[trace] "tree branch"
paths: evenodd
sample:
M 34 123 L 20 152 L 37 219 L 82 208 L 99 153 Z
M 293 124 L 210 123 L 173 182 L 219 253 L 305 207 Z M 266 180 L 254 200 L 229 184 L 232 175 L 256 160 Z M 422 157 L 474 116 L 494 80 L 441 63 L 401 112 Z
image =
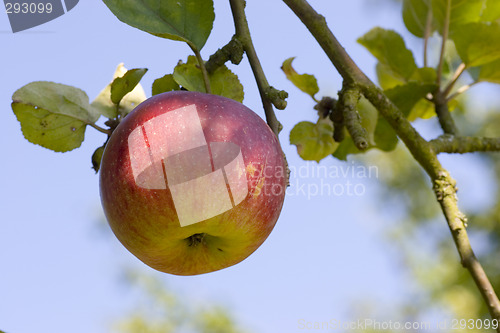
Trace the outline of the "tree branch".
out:
M 443 153 L 456 153 L 460 154 L 476 152 L 500 152 L 500 138 L 474 137 L 457 137 L 450 135 L 443 135 L 435 139 L 430 141 L 430 145 L 431 144 L 436 154 Z
M 437 115 L 439 123 L 445 134 L 455 135 L 459 132 L 452 117 L 448 107 L 448 102 L 446 96 L 447 94 L 440 92 L 435 93 L 432 101 L 435 106 L 435 111 Z
M 229 0 L 235 25 L 236 33 L 236 38 L 238 38 L 242 45 L 248 57 L 249 62 L 256 80 L 268 124 L 277 137 L 282 127 L 275 114 L 272 105 L 272 101 L 269 97 L 268 94 L 271 89 L 263 70 L 259 59 L 256 53 L 251 37 L 245 13 L 245 0 Z
M 464 223 L 465 219 L 464 215 L 459 211 L 456 194 L 455 182 L 448 173 L 441 165 L 434 151 L 433 146 L 420 135 L 401 112 L 383 93 L 357 66 L 337 40 L 327 25 L 324 17 L 319 14 L 304 0 L 283 0 L 288 6 L 301 20 L 318 42 L 346 82 L 355 84 L 359 87 L 366 98 L 374 105 L 395 131 L 399 137 L 405 144 L 413 156 L 425 170 L 431 178 L 436 196 L 446 219 L 464 267 L 468 269 L 474 280 L 493 318 L 500 320 L 500 302 L 490 282 L 481 265 L 474 254 L 469 241 Z
M 342 113 L 343 117 L 343 121 L 356 147 L 360 150 L 366 150 L 368 147 L 368 135 L 365 128 L 361 124 L 360 114 L 357 111 L 357 104 L 361 96 L 360 90 L 356 86 L 350 85 L 344 85 L 343 88 L 339 94 L 339 99 L 336 105 L 336 108 L 341 109 L 338 113 Z
M 448 84 L 444 90 L 444 95 L 447 96 L 448 96 L 456 83 L 465 70 L 466 69 L 466 65 L 463 63 L 461 64 L 460 64 L 455 72 L 453 77 L 449 84 Z

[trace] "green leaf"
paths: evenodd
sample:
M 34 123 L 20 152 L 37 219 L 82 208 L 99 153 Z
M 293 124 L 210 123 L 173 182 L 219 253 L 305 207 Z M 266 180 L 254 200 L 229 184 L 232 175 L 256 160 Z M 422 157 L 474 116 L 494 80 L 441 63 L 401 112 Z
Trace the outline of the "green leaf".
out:
M 378 111 L 366 98 L 362 96 L 358 102 L 357 106 L 357 110 L 360 117 L 360 121 L 362 126 L 366 131 L 368 135 L 368 141 L 371 146 L 375 145 L 375 140 L 374 136 L 377 122 L 378 118 Z
M 378 62 L 376 66 L 376 71 L 378 79 L 379 84 L 384 90 L 392 88 L 403 84 L 408 81 L 404 79 L 399 75 L 394 73 L 391 68 L 387 65 L 380 62 Z
M 381 63 L 377 63 L 376 69 L 379 83 L 381 87 L 385 90 L 393 88 L 400 85 L 403 85 L 409 82 L 414 82 L 427 83 L 432 84 L 436 82 L 437 78 L 437 74 L 435 69 L 429 67 L 417 68 L 411 76 L 407 79 L 403 79 L 398 75 L 393 72 L 390 67 Z
M 281 68 L 285 74 L 288 80 L 289 80 L 298 88 L 302 91 L 309 95 L 314 99 L 315 94 L 319 92 L 318 84 L 316 79 L 313 75 L 307 74 L 298 74 L 293 67 L 292 63 L 295 57 L 287 58 L 283 63 Z
M 430 8 L 430 0 L 403 0 L 403 20 L 407 29 L 413 34 L 418 37 L 422 38 L 425 36 L 425 32 L 427 23 L 427 19 Z M 429 36 L 435 29 L 435 27 L 431 26 L 431 30 L 429 32 Z
M 58 152 L 65 152 L 80 146 L 83 141 L 86 125 L 94 123 L 99 117 L 98 112 L 90 106 L 86 93 L 77 88 L 56 83 L 39 81 L 30 83 L 19 89 L 13 95 L 12 109 L 21 125 L 21 129 L 26 139 L 33 143 Z
M 44 81 L 36 81 L 28 84 L 17 90 L 12 96 L 13 102 L 17 102 L 30 105 L 47 110 L 51 112 L 72 117 L 86 123 L 94 123 L 99 117 L 99 113 L 89 106 L 89 99 L 86 93 L 80 89 L 67 85 Z
M 171 91 L 180 90 L 180 86 L 179 85 L 174 79 L 174 78 L 172 74 L 169 74 L 157 79 L 153 82 L 152 89 L 152 95 L 156 95 L 162 93 Z
M 105 87 L 94 100 L 91 104 L 93 108 L 98 110 L 100 114 L 110 119 L 117 117 L 118 113 L 117 107 L 111 100 L 111 86 L 112 82 Z M 146 96 L 141 84 L 137 84 L 133 90 L 127 94 L 121 100 L 119 109 L 121 114 L 126 115 L 132 111 L 137 105 L 146 100 Z M 127 71 L 122 62 L 118 66 L 113 76 L 113 80 L 124 75 Z
M 437 74 L 436 69 L 429 67 L 423 67 L 417 69 L 410 78 L 409 81 L 415 81 L 419 83 L 426 84 L 435 84 L 437 80 Z
M 190 91 L 196 91 L 206 93 L 202 71 L 197 64 L 197 62 L 193 62 L 194 56 L 188 56 L 188 62 L 186 63 L 179 62 L 177 66 L 174 69 L 173 77 L 176 82 L 181 86 L 186 89 Z
M 376 127 L 374 135 L 376 147 L 384 151 L 391 151 L 395 149 L 398 143 L 398 139 L 396 134 L 393 129 L 387 121 L 381 116 L 379 116 Z
M 413 108 L 419 101 L 427 96 L 427 94 L 431 93 L 437 89 L 436 84 L 422 84 L 415 82 L 411 82 L 405 85 L 395 87 L 391 89 L 385 91 L 386 96 L 395 104 L 407 118 Z
M 105 145 L 102 146 L 97 148 L 94 152 L 91 158 L 92 166 L 96 173 L 99 171 L 103 153 L 104 151 Z
M 455 42 L 458 54 L 464 63 L 469 67 L 478 66 L 500 59 L 500 24 L 496 22 L 490 23 L 481 22 L 479 23 L 470 23 L 457 28 L 452 37 Z
M 491 62 L 479 67 L 479 72 L 477 80 L 480 81 L 485 81 L 500 84 L 500 59 L 495 61 Z
M 125 95 L 126 95 L 134 89 L 148 70 L 145 68 L 140 69 L 133 69 L 129 70 L 121 77 L 115 78 L 111 85 L 111 100 L 115 105 L 119 104 Z
M 496 0 L 486 0 L 486 4 L 482 14 L 481 20 L 487 22 L 492 22 L 500 19 L 500 1 Z
M 358 103 L 358 111 L 361 117 L 363 127 L 367 130 L 372 146 L 385 151 L 390 151 L 394 149 L 398 140 L 394 131 L 390 125 L 386 122 L 384 118 L 380 116 L 377 110 L 368 100 L 363 97 Z
M 213 4 L 213 0 L 143 0 L 139 1 L 135 0 L 102 0 L 119 20 L 131 26 L 160 37 L 175 40 L 184 41 L 200 50 L 204 47 L 212 29 L 215 16 Z
M 290 133 L 290 143 L 296 146 L 298 154 L 305 160 L 313 160 L 318 162 L 324 158 L 332 154 L 338 146 L 339 144 L 333 140 L 333 123 L 327 118 L 322 119 L 320 118 L 316 124 L 311 122 L 306 121 L 300 122 L 294 126 Z
M 347 160 L 347 156 L 352 154 L 356 154 L 360 153 L 359 149 L 356 147 L 351 137 L 346 137 L 339 145 L 332 155 L 334 157 L 338 159 L 343 161 Z
M 228 66 L 223 65 L 218 68 L 212 73 L 209 76 L 212 93 L 218 95 L 233 99 L 241 103 L 243 102 L 244 96 L 244 92 L 243 87 L 238 78 L 236 74 L 232 73 L 227 67 Z
M 389 67 L 393 73 L 397 75 L 404 80 L 410 78 L 413 73 L 417 68 L 412 52 L 407 48 L 403 39 L 397 32 L 380 28 L 375 28 L 357 40 L 359 43 L 364 46 L 383 64 Z
M 449 31 L 452 33 L 463 25 L 468 23 L 480 21 L 485 0 L 451 0 L 451 7 L 449 27 Z M 448 0 L 432 0 L 432 5 L 434 21 L 434 25 L 436 26 L 438 31 L 442 34 L 445 22 L 447 4 Z
M 209 74 L 209 78 L 212 94 L 223 96 L 237 101 L 241 103 L 244 97 L 243 87 L 240 82 L 237 76 L 228 69 L 227 66 L 223 65 L 218 68 L 213 72 Z M 206 92 L 202 73 L 194 56 L 189 56 L 186 64 L 181 62 L 174 68 L 173 78 L 182 87 L 190 91 Z
M 433 117 L 436 116 L 434 104 L 431 102 L 425 99 L 421 99 L 414 105 L 407 117 L 408 121 L 413 121 L 417 119 L 418 118 L 424 119 L 428 119 Z

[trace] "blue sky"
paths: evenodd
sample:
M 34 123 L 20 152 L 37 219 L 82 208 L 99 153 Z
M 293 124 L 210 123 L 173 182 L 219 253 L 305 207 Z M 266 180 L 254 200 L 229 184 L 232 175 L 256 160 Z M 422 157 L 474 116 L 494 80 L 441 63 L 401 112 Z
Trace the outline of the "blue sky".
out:
M 171 71 L 179 59 L 185 59 L 191 52 L 183 43 L 160 39 L 120 23 L 101 1 L 80 1 L 71 12 L 51 22 L 24 32 L 11 34 L 6 14 L 0 14 L 0 30 L 2 73 L 0 100 L 2 129 L 0 136 L 2 151 L 0 204 L 3 214 L 0 224 L 0 329 L 18 333 L 39 332 L 106 333 L 114 319 L 122 317 L 137 301 L 137 294 L 120 282 L 123 267 L 135 267 L 154 275 L 193 304 L 213 301 L 229 307 L 242 325 L 255 332 L 300 332 L 298 320 L 318 321 L 358 319 L 349 317 L 349 306 L 366 297 L 391 303 L 408 290 L 389 249 L 383 242 L 377 241 L 391 211 L 376 204 L 373 199 L 378 194 L 375 177 L 332 176 L 324 180 L 344 187 L 349 182 L 364 190 L 362 195 L 311 194 L 314 188 L 320 189 L 322 180 L 312 174 L 318 165 L 300 160 L 294 147 L 288 144 L 288 135 L 294 124 L 302 120 L 314 120 L 313 101 L 290 84 L 280 69 L 282 61 L 291 56 L 297 56 L 294 65 L 298 71 L 316 74 L 321 90 L 318 96 L 333 95 L 341 88 L 340 77 L 303 26 L 280 1 L 248 1 L 247 12 L 256 48 L 271 85 L 289 91 L 288 109 L 276 113 L 284 125 L 281 139 L 290 164 L 304 173 L 292 175 L 292 185 L 280 218 L 271 236 L 254 254 L 240 264 L 218 272 L 192 277 L 181 277 L 163 274 L 148 268 L 127 252 L 115 238 L 102 232 L 98 179 L 90 168 L 90 155 L 105 140 L 104 135 L 89 128 L 82 147 L 66 154 L 56 153 L 27 142 L 10 107 L 12 92 L 31 81 L 46 80 L 76 86 L 86 91 L 91 101 L 110 80 L 117 65 L 123 61 L 127 68 L 148 67 L 148 72 L 142 82 L 148 96 L 153 80 Z M 325 15 L 330 26 L 355 60 L 373 78 L 375 61 L 355 40 L 376 25 L 403 31 L 398 7 L 367 5 L 367 1 L 327 1 L 311 0 L 311 4 Z M 226 1 L 216 1 L 216 19 L 213 32 L 201 54 L 206 58 L 231 38 L 233 30 L 229 7 Z M 245 104 L 263 117 L 261 103 L 246 58 L 239 67 L 230 66 L 245 86 Z M 346 170 L 353 165 L 328 158 L 319 165 L 329 169 Z

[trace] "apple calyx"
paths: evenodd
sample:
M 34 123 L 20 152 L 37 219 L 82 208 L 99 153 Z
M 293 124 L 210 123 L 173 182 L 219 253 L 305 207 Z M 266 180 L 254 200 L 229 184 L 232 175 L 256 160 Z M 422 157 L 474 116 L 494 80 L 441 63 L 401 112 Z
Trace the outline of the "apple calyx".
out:
M 206 245 L 205 240 L 206 233 L 196 233 L 186 238 L 189 247 L 195 247 L 200 244 L 205 245 Z

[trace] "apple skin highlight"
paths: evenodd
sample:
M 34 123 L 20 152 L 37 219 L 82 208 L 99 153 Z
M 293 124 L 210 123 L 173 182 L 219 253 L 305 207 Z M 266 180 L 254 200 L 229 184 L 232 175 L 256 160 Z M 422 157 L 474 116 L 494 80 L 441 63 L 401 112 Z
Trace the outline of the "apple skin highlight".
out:
M 107 144 L 102 158 L 100 174 L 100 188 L 101 200 L 106 217 L 114 234 L 128 250 L 147 265 L 160 271 L 177 275 L 195 275 L 219 270 L 239 263 L 255 251 L 266 239 L 274 227 L 282 209 L 285 195 L 287 174 L 283 152 L 276 137 L 266 123 L 255 113 L 240 103 L 223 97 L 195 92 L 177 91 L 157 95 L 143 102 L 124 118 L 115 130 Z M 164 154 L 166 150 L 178 153 L 155 163 L 155 154 Z M 211 154 L 211 169 L 204 173 L 205 150 Z M 199 118 L 182 124 L 185 109 Z M 187 128 L 201 128 L 200 133 L 182 138 Z M 156 119 L 181 119 L 168 124 L 155 125 Z M 223 212 L 197 222 L 196 218 L 219 211 Z M 228 146 L 228 150 L 217 155 L 216 147 Z M 209 183 L 206 177 L 212 177 L 227 181 Z M 190 218 L 188 225 L 181 226 L 182 220 L 181 215 Z M 204 137 L 207 146 L 196 143 Z M 226 166 L 217 165 L 219 156 Z M 184 149 L 185 145 L 198 146 L 189 150 Z M 186 182 L 173 182 L 174 176 Z M 144 144 L 140 146 L 142 136 L 139 132 L 144 134 Z

